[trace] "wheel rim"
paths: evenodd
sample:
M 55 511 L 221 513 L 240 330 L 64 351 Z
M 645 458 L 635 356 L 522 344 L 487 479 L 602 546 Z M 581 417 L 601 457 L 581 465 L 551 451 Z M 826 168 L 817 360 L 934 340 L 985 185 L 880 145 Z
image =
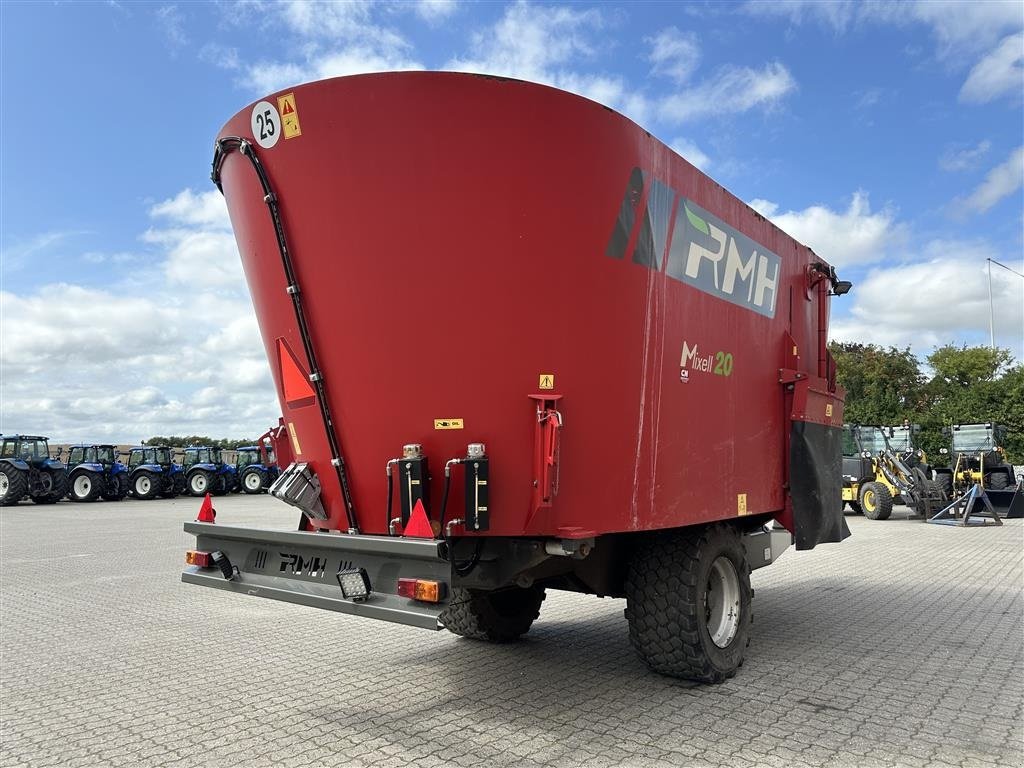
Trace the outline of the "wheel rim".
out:
M 735 565 L 728 557 L 719 556 L 713 563 L 708 576 L 705 598 L 705 615 L 708 632 L 713 643 L 720 648 L 725 648 L 733 641 L 739 629 L 741 618 L 740 600 L 741 596 L 739 578 Z
M 207 481 L 205 476 L 201 475 L 194 475 L 191 481 L 191 485 L 194 492 L 202 492 L 206 490 L 207 486 Z
M 0 498 L 5 497 L 9 490 L 10 486 L 10 482 L 8 477 L 6 473 L 0 472 Z
M 88 495 L 91 491 L 92 485 L 90 480 L 87 476 L 81 475 L 74 481 L 74 491 L 76 496 L 83 497 Z
M 864 492 L 863 503 L 864 508 L 870 511 L 874 511 L 876 507 L 875 496 L 873 490 L 868 490 Z
M 49 472 L 43 472 L 40 477 L 40 483 L 43 489 L 44 493 L 50 493 L 53 488 L 53 479 Z
M 147 494 L 150 492 L 152 485 L 150 479 L 147 477 L 140 477 L 136 482 L 136 492 L 143 495 Z
M 257 490 L 262 484 L 261 478 L 254 472 L 247 475 L 245 481 L 246 487 L 251 490 Z

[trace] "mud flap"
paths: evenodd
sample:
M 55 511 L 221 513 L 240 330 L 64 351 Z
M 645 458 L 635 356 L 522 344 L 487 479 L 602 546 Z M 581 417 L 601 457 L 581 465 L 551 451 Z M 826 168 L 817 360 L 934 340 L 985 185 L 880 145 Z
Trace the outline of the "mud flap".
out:
M 792 420 L 790 440 L 790 486 L 795 544 L 797 550 L 811 549 L 818 544 L 839 542 L 851 535 L 842 512 L 842 427 Z

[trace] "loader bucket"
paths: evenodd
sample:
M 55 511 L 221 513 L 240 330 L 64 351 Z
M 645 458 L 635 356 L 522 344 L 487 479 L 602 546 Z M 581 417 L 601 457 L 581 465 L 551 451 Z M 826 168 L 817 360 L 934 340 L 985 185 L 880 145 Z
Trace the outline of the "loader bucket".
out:
M 1024 518 L 1024 493 L 1019 486 L 1015 488 L 997 490 L 986 489 L 985 494 L 988 498 L 994 510 L 999 517 L 1010 519 Z M 984 503 L 979 499 L 975 499 L 971 509 L 971 514 L 981 514 L 984 510 Z

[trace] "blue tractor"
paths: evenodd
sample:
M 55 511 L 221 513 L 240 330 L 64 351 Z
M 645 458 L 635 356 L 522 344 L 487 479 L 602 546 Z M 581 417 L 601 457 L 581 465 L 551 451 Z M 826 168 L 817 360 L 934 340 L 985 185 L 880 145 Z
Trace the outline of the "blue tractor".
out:
M 173 498 L 185 491 L 185 477 L 182 467 L 173 461 L 172 450 L 169 446 L 140 446 L 130 449 L 128 463 L 129 490 L 137 499 L 148 500 L 158 497 Z
M 70 447 L 67 464 L 68 470 L 68 498 L 73 501 L 82 502 L 91 502 L 101 497 L 109 501 L 121 501 L 129 492 L 129 479 L 127 467 L 118 460 L 116 447 L 108 444 L 79 444 Z
M 60 461 L 50 458 L 47 437 L 23 435 L 0 435 L 0 506 L 16 505 L 22 498 L 28 497 L 37 504 L 54 504 L 65 495 L 67 488 L 67 475 L 65 467 Z
M 280 469 L 277 464 L 273 449 L 266 441 L 258 445 L 246 446 L 237 449 L 235 468 L 239 481 L 240 489 L 249 494 L 257 494 L 265 492 L 280 475 Z
M 184 449 L 184 468 L 187 493 L 198 497 L 210 493 L 214 495 L 223 495 L 236 489 L 238 476 L 234 466 L 223 462 L 220 448 L 205 446 L 191 446 Z

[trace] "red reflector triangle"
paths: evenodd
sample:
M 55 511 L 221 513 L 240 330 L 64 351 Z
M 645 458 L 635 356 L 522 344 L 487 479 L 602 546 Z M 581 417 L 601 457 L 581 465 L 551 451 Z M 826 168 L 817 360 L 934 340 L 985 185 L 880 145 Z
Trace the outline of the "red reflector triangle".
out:
M 434 532 L 426 513 L 421 500 L 417 500 L 415 504 L 411 515 L 407 524 L 403 529 L 402 533 L 403 537 L 434 538 Z
M 285 401 L 291 407 L 300 407 L 314 403 L 315 393 L 307 375 L 284 340 L 280 338 L 277 341 L 280 375 Z

